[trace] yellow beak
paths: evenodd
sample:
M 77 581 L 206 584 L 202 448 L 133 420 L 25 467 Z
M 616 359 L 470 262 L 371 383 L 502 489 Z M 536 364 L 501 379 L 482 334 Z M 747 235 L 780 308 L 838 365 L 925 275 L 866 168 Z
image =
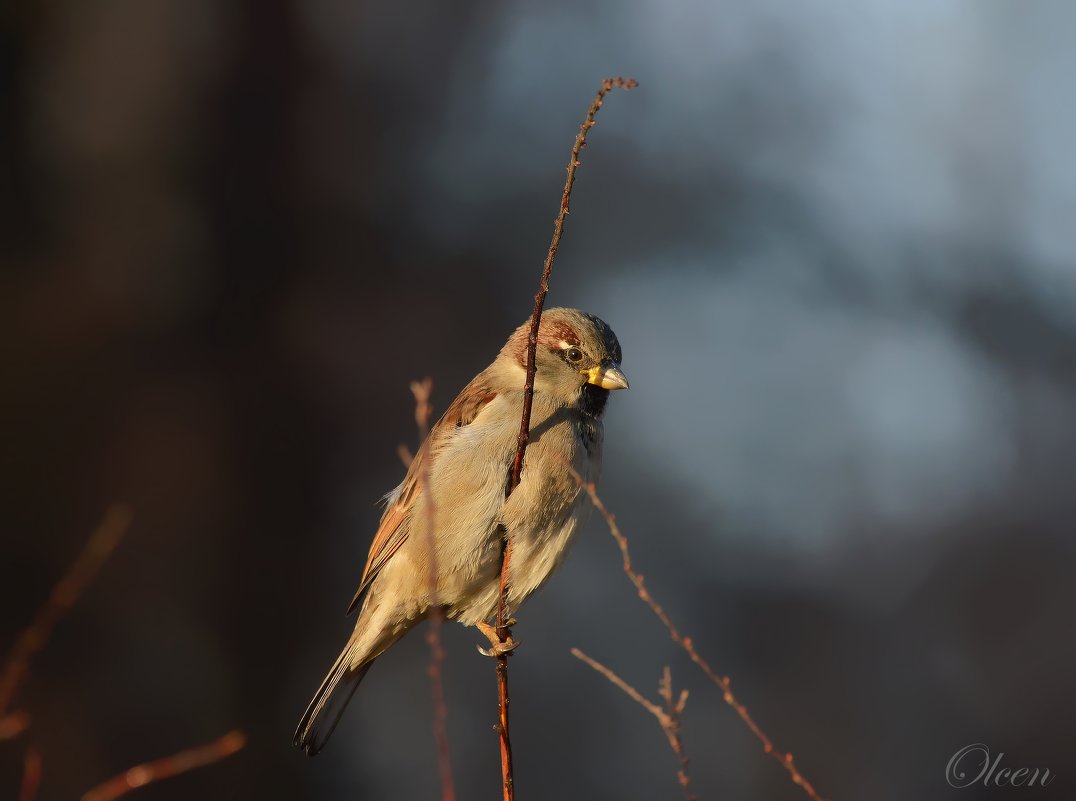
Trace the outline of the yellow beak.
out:
M 594 367 L 588 370 L 582 371 L 587 377 L 587 383 L 595 385 L 608 390 L 625 389 L 629 388 L 629 383 L 627 378 L 616 363 L 611 363 L 607 365 Z

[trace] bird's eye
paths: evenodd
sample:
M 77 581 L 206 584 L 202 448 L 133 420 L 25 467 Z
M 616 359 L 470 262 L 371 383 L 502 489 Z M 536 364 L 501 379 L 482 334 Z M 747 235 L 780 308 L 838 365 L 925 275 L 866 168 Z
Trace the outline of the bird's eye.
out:
M 578 348 L 572 347 L 566 350 L 566 358 L 572 362 L 579 362 L 583 357 L 583 352 Z

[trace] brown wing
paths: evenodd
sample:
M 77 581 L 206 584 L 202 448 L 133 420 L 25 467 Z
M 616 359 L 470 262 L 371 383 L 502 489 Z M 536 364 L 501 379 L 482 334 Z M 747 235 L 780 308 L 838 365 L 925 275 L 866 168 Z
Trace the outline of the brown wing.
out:
M 397 492 L 391 497 L 372 542 L 359 587 L 347 611 L 348 615 L 357 607 L 362 596 L 378 573 L 406 540 L 412 511 L 415 503 L 421 494 L 422 481 L 432 467 L 432 454 L 438 444 L 456 428 L 469 425 L 486 405 L 497 396 L 485 373 L 481 373 L 464 388 L 431 430 L 412 462 L 404 481 Z

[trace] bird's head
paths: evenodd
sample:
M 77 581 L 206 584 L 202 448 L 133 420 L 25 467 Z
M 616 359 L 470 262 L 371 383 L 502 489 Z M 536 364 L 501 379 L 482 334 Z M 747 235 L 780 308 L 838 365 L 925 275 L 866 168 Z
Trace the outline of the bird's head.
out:
M 550 308 L 543 313 L 538 333 L 535 386 L 536 391 L 548 394 L 567 404 L 598 402 L 599 412 L 610 390 L 628 389 L 628 380 L 620 368 L 621 347 L 611 328 L 599 318 L 576 309 Z M 530 323 L 528 320 L 514 332 L 502 351 L 502 356 L 525 370 Z

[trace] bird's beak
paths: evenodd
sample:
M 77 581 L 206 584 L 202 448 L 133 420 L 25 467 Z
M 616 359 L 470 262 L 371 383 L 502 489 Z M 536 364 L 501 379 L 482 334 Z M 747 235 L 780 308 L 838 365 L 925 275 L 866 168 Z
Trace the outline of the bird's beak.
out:
M 598 386 L 607 390 L 625 389 L 629 388 L 629 383 L 627 378 L 616 363 L 612 363 L 605 365 L 597 366 L 583 372 L 587 377 L 587 383 Z

